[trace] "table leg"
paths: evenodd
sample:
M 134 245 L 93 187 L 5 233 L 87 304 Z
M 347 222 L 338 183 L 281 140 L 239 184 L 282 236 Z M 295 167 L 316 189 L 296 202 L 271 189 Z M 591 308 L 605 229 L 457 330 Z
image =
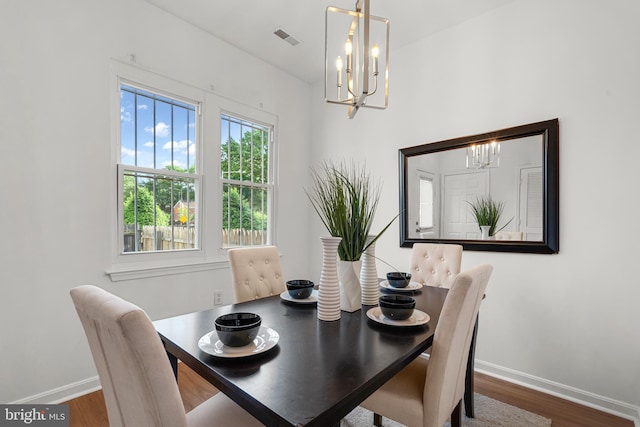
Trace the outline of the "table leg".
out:
M 167 355 L 172 369 L 175 377 L 177 383 L 178 377 L 178 361 L 177 357 L 167 351 Z M 164 341 L 163 344 L 164 346 Z
M 476 337 L 477 339 L 478 322 L 479 314 L 475 323 L 470 346 L 467 366 L 466 371 L 465 386 L 464 399 L 465 413 L 468 418 L 475 418 L 474 407 L 474 369 L 475 351 Z

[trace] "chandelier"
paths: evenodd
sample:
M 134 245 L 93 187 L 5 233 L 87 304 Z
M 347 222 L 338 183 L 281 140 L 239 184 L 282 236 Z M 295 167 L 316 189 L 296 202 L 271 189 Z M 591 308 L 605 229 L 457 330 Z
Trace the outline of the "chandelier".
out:
M 500 160 L 500 145 L 498 141 L 494 141 L 484 144 L 474 144 L 467 147 L 466 160 L 466 169 L 482 169 L 492 167 L 498 167 Z
M 380 109 L 386 109 L 388 105 L 389 19 L 370 15 L 369 0 L 358 0 L 353 11 L 330 6 L 326 9 L 325 32 L 325 100 L 329 103 L 346 105 L 349 119 L 353 118 L 361 107 Z

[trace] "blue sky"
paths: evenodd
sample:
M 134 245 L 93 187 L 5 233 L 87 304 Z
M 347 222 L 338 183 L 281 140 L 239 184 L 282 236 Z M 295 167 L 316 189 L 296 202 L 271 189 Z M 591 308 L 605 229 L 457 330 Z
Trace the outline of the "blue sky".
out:
M 136 89 L 128 88 L 137 92 L 137 95 L 129 91 L 121 90 L 121 163 L 159 169 L 172 165 L 185 169 L 194 164 L 196 147 L 195 134 L 195 113 L 192 106 L 176 101 L 170 104 L 170 99 Z

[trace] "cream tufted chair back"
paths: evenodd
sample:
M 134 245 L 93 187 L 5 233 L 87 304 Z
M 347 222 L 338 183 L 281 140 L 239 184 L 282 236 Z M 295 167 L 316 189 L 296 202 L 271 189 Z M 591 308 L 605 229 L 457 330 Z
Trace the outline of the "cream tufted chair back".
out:
M 495 234 L 495 240 L 523 240 L 523 232 L 521 231 L 500 231 Z
M 457 275 L 449 290 L 435 329 L 430 358 L 418 357 L 359 405 L 380 415 L 374 418 L 374 426 L 382 426 L 381 416 L 390 418 L 404 425 L 426 427 L 441 427 L 451 417 L 451 426 L 461 425 L 461 409 L 465 386 L 465 368 L 467 364 L 474 328 L 480 305 L 493 269 L 492 265 L 484 264 Z
M 141 308 L 91 284 L 72 288 L 70 294 L 86 334 L 102 387 L 110 427 L 259 427 L 261 423 L 222 393 L 218 393 L 186 414 L 177 383 L 164 347 L 150 319 Z
M 456 275 L 460 273 L 463 246 L 459 245 L 448 244 L 414 243 L 412 252 L 410 271 L 412 275 L 411 280 L 422 284 L 430 286 L 450 288 L 455 279 Z
M 281 266 L 279 254 L 278 250 L 276 246 L 261 246 L 259 247 L 235 248 L 228 250 L 228 256 L 230 263 L 235 299 L 236 303 L 252 300 L 279 294 L 286 290 L 286 287 Z

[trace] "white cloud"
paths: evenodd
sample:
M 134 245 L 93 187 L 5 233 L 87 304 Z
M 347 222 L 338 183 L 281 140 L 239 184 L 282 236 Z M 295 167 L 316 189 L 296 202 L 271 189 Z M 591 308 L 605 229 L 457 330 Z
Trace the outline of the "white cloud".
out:
M 136 151 L 134 150 L 123 147 L 121 149 L 121 158 L 124 159 L 128 157 L 135 157 Z
M 125 112 L 125 110 L 122 106 L 121 108 L 121 121 L 126 122 L 130 122 L 132 121 L 132 117 L 130 112 Z
M 165 137 L 169 135 L 169 132 L 170 126 L 162 122 L 159 122 L 155 127 L 155 129 L 152 127 L 147 127 L 144 129 L 146 132 L 153 133 L 154 131 L 155 130 L 155 135 L 159 137 Z
M 148 108 L 149 107 L 145 104 L 141 104 L 136 107 L 140 110 L 147 110 Z
M 153 141 L 150 141 L 146 142 L 142 145 L 149 148 L 153 148 L 154 147 L 154 143 Z
M 188 146 L 192 145 L 191 141 L 187 140 L 182 140 L 180 141 L 170 141 L 164 144 L 162 147 L 165 150 L 171 150 L 172 148 L 172 142 L 173 144 L 173 151 L 184 151 Z

